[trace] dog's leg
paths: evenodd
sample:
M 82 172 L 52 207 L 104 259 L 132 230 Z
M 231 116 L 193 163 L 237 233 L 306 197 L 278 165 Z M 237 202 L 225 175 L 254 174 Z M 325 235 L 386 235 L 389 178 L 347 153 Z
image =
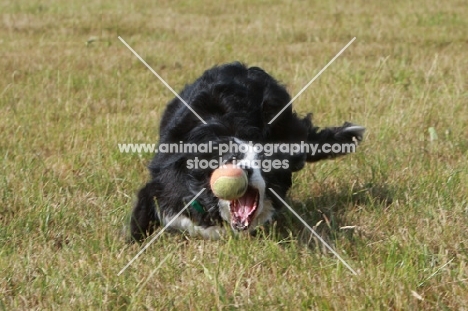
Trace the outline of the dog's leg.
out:
M 172 221 L 170 228 L 174 229 L 188 233 L 191 237 L 200 237 L 207 240 L 218 240 L 221 236 L 225 234 L 225 229 L 221 226 L 210 226 L 206 227 L 195 225 L 191 219 L 184 215 L 180 215 L 177 219 L 173 219 L 173 217 L 169 216 L 163 217 L 163 221 L 165 225 L 171 221 Z
M 151 234 L 154 230 L 160 223 L 159 219 L 156 212 L 155 204 L 154 202 L 159 184 L 156 180 L 148 183 L 139 191 L 136 204 L 133 210 L 131 219 L 130 224 L 130 229 L 131 239 L 134 241 L 141 241 Z
M 319 131 L 316 127 L 310 129 L 309 132 L 307 141 L 310 147 L 307 157 L 307 162 L 314 162 L 325 159 L 338 157 L 354 151 L 359 141 L 363 140 L 363 135 L 365 131 L 364 127 L 345 122 L 341 127 L 331 127 L 325 128 Z

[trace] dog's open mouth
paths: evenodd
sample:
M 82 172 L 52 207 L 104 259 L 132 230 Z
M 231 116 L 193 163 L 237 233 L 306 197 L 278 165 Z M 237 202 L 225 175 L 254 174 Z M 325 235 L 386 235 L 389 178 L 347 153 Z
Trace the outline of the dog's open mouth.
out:
M 240 231 L 248 229 L 253 220 L 254 216 L 259 204 L 259 191 L 255 188 L 249 186 L 245 194 L 240 198 L 230 201 L 231 224 L 234 229 Z

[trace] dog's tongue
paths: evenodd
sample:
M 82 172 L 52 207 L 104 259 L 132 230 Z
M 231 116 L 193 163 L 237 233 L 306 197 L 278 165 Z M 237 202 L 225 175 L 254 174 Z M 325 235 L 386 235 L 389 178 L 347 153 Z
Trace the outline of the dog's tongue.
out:
M 236 200 L 232 201 L 231 208 L 231 212 L 235 222 L 238 222 L 248 226 L 249 224 L 249 216 L 253 214 L 257 207 L 257 199 L 258 191 L 255 189 L 249 187 L 245 194 L 240 198 Z

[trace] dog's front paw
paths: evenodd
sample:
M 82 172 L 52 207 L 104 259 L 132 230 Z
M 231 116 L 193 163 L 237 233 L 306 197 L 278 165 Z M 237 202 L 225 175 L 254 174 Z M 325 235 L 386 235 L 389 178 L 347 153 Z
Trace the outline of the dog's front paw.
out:
M 337 132 L 334 136 L 339 140 L 351 140 L 357 143 L 363 140 L 363 136 L 367 128 L 347 122 L 345 122 L 342 127 L 339 127 Z

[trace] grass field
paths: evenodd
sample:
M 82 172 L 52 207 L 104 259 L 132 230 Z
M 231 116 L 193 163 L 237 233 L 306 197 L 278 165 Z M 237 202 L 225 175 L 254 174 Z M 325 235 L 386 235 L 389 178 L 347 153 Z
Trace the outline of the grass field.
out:
M 468 310 L 468 176 L 468 7 L 461 1 L 295 1 L 291 0 L 218 2 L 214 1 L 141 1 L 119 5 L 113 1 L 6 0 L 0 4 L 0 164 L 0 310 L 165 310 L 169 309 L 188 310 L 302 310 Z M 211 66 L 236 60 L 262 67 L 286 85 L 293 96 L 354 36 L 358 39 L 292 105 L 300 115 L 313 110 L 316 124 L 323 126 L 340 124 L 346 120 L 366 126 L 368 131 L 358 153 L 338 160 L 311 165 L 296 175 L 288 201 L 315 228 L 359 274 L 354 276 L 284 211 L 290 235 L 274 230 L 249 239 L 227 237 L 220 241 L 204 241 L 177 234 L 164 234 L 121 276 L 116 275 L 139 250 L 141 246 L 126 244 L 122 233 L 136 193 L 149 177 L 146 168 L 152 154 L 120 154 L 117 143 L 156 143 L 160 114 L 173 95 L 116 37 L 121 36 L 177 91 Z

